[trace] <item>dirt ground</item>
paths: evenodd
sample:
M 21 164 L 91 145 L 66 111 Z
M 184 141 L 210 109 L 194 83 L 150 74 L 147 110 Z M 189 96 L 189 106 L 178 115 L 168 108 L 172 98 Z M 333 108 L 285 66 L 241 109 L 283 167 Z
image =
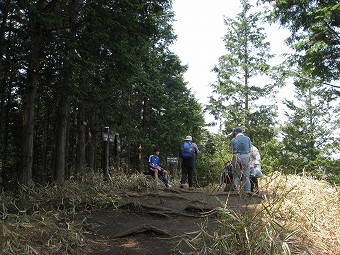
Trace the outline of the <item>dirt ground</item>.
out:
M 164 188 L 152 193 L 150 192 L 127 192 L 121 195 L 125 202 L 118 208 L 104 209 L 93 211 L 79 215 L 79 219 L 85 219 L 87 243 L 85 249 L 87 255 L 109 255 L 113 254 L 132 255 L 161 255 L 190 254 L 190 247 L 183 242 L 183 237 L 193 237 L 195 231 L 199 230 L 202 223 L 207 222 L 209 228 L 214 229 L 218 227 L 216 216 L 210 216 L 206 213 L 220 207 L 226 206 L 237 211 L 250 210 L 262 200 L 259 196 L 242 196 L 217 190 L 210 192 L 200 188 L 195 188 L 192 190 L 176 188 Z M 222 204 L 218 203 L 216 198 L 219 198 Z

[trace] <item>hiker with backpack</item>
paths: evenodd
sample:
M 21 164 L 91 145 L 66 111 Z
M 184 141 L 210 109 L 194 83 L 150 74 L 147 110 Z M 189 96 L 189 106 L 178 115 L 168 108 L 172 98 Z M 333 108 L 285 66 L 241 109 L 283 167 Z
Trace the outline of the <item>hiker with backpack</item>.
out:
M 180 188 L 184 188 L 187 181 L 188 181 L 189 189 L 193 189 L 194 175 L 196 159 L 197 159 L 197 155 L 199 154 L 199 150 L 197 144 L 192 142 L 192 137 L 190 136 L 186 136 L 183 143 L 181 147 L 179 156 L 182 160 L 181 166 L 182 172 L 182 174 L 180 184 Z
M 234 191 L 239 192 L 240 190 L 240 185 L 244 189 L 245 193 L 250 194 L 251 190 L 250 175 L 250 165 L 249 167 L 250 159 L 250 151 L 252 144 L 250 138 L 242 133 L 242 129 L 240 127 L 236 127 L 233 131 L 235 136 L 231 141 L 230 148 L 233 155 L 232 159 L 233 177 L 233 185 Z
M 160 152 L 160 149 L 156 148 L 154 150 L 154 154 L 149 156 L 148 164 L 149 168 L 150 173 L 151 171 L 151 176 L 153 176 L 157 182 L 158 178 L 160 180 L 164 183 L 166 187 L 171 187 L 167 177 L 168 173 L 167 171 L 160 166 L 160 160 L 159 156 Z

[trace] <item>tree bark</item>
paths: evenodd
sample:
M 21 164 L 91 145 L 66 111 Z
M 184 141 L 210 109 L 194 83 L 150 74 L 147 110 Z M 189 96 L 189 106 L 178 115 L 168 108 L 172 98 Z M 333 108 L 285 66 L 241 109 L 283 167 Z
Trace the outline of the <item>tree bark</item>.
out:
M 97 151 L 97 145 L 98 145 L 97 141 L 97 137 L 98 131 L 94 128 L 96 121 L 96 117 L 95 119 L 96 114 L 94 111 L 90 111 L 92 112 L 89 112 L 89 121 L 88 125 L 89 127 L 87 130 L 88 134 L 87 135 L 88 142 L 86 158 L 87 164 L 91 171 L 95 172 L 97 168 L 97 163 L 96 159 Z
M 96 166 L 97 164 L 96 160 L 97 148 L 97 131 L 89 129 L 89 143 L 87 153 L 87 164 L 91 171 L 95 172 L 97 168 Z
M 5 111 L 3 113 L 4 115 L 1 121 L 5 120 L 4 124 L 5 123 L 3 127 L 1 127 L 1 132 L 2 137 L 1 141 L 2 151 L 1 149 L 2 170 L 2 190 L 6 191 L 10 189 L 11 184 L 10 186 L 11 181 L 16 181 L 16 177 L 14 178 L 14 174 L 10 172 L 14 170 L 10 168 L 9 160 L 10 162 L 9 155 L 10 154 L 9 149 L 10 148 L 9 141 L 10 128 L 9 121 L 10 109 L 12 97 L 12 89 L 9 85 L 9 87 L 6 92 L 7 93 L 7 97 L 6 101 L 7 103 L 3 110 Z
M 70 9 L 69 18 L 70 32 L 65 31 L 67 36 L 70 43 L 65 46 L 65 54 L 64 65 L 62 74 L 61 95 L 58 108 L 58 116 L 56 148 L 56 154 L 55 175 L 56 183 L 61 186 L 64 185 L 65 179 L 65 173 L 67 165 L 66 163 L 67 153 L 68 130 L 70 95 L 69 88 L 71 87 L 72 79 L 72 72 L 73 74 L 72 66 L 68 59 L 70 58 L 73 51 L 73 46 L 71 46 L 75 39 L 76 29 L 77 10 L 77 6 L 78 0 L 70 1 L 69 11 Z
M 85 166 L 86 168 L 85 159 L 85 126 L 85 110 L 84 103 L 80 102 L 78 109 L 77 126 L 77 132 L 76 153 L 76 175 L 78 180 L 82 180 L 85 174 Z
M 9 26 L 7 22 L 9 1 L 5 1 L 7 2 L 3 4 L 3 8 L 1 8 L 2 16 L 0 28 L 0 89 L 0 140 L 1 162 L 1 172 L 0 189 L 6 191 L 9 182 L 8 177 L 7 167 L 8 157 L 7 158 L 8 152 L 8 120 L 10 100 L 11 100 L 10 85 L 7 84 L 4 74 L 8 72 L 3 64 L 3 57 L 6 53 L 5 43 L 5 27 L 8 26 L 11 28 L 11 23 Z M 11 30 L 8 36 L 8 41 L 10 41 L 11 35 Z M 7 93 L 7 99 L 5 98 Z M 7 101 L 7 107 L 5 106 Z
M 40 63 L 40 53 L 43 47 L 42 42 L 43 40 L 42 25 L 40 21 L 36 16 L 31 18 L 32 21 L 30 27 L 32 29 L 31 38 L 30 54 L 29 63 L 27 74 L 27 84 L 24 97 L 24 106 L 22 132 L 22 145 L 21 166 L 19 176 L 19 184 L 26 186 L 32 186 L 32 174 L 33 152 L 34 119 L 35 115 L 35 102 L 37 91 L 38 82 L 39 76 L 38 72 Z M 46 5 L 46 1 L 38 1 L 37 5 L 38 13 L 41 12 Z
M 60 186 L 64 185 L 65 179 L 66 152 L 67 132 L 67 128 L 69 112 L 69 99 L 66 90 L 65 86 L 69 81 L 70 73 L 65 66 L 64 84 L 62 94 L 60 100 L 59 100 L 57 120 L 58 121 L 57 125 L 56 144 L 56 152 L 55 175 L 56 183 Z

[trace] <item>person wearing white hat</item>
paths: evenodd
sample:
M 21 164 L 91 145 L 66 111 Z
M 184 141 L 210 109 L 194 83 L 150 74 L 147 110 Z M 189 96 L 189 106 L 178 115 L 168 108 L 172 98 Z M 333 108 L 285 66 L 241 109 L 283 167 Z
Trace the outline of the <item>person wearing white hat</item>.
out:
M 189 189 L 192 189 L 193 187 L 194 178 L 195 164 L 199 150 L 197 144 L 192 142 L 192 137 L 190 136 L 186 136 L 182 145 L 179 156 L 182 158 L 181 168 L 182 170 L 182 174 L 180 184 L 180 188 L 184 188 L 186 182 L 188 181 Z

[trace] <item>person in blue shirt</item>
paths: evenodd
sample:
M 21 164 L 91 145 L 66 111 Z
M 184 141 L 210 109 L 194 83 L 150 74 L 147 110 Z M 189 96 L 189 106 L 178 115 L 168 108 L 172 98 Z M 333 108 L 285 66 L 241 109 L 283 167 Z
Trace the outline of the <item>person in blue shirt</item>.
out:
M 154 154 L 149 156 L 148 164 L 149 168 L 149 170 L 151 173 L 151 174 L 155 179 L 155 180 L 159 179 L 164 182 L 164 183 L 166 187 L 170 187 L 170 184 L 167 177 L 168 173 L 167 171 L 160 166 L 160 160 L 159 156 L 160 152 L 160 149 L 156 148 L 155 150 L 154 148 Z
M 184 157 L 183 154 L 182 147 L 181 147 L 179 155 L 180 158 L 182 158 L 181 167 L 182 171 L 180 183 L 180 188 L 184 188 L 187 181 L 189 186 L 189 190 L 193 190 L 194 181 L 195 165 L 197 157 L 199 153 L 199 151 L 198 147 L 196 143 L 192 142 L 192 136 L 186 136 L 184 140 L 184 142 L 188 142 L 189 146 L 190 156 Z
M 239 192 L 241 186 L 247 194 L 251 192 L 250 173 L 250 165 L 249 167 L 250 159 L 250 155 L 249 155 L 252 144 L 250 138 L 242 133 L 242 129 L 240 127 L 236 127 L 233 131 L 235 136 L 231 141 L 230 148 L 233 154 L 232 162 L 233 174 L 233 181 L 234 191 Z M 241 181 L 242 185 L 239 185 Z

